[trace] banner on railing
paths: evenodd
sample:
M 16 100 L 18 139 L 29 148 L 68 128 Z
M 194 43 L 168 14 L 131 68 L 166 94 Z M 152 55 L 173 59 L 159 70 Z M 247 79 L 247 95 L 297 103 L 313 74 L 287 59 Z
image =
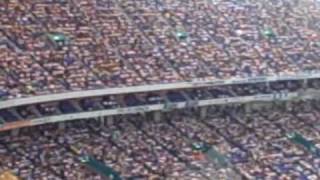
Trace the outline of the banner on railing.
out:
M 228 84 L 227 81 L 223 80 L 214 80 L 210 81 L 206 80 L 198 80 L 190 82 L 192 83 L 192 87 L 196 87 L 209 86 L 216 86 L 221 85 Z
M 149 107 L 147 106 L 137 106 L 139 107 L 135 107 L 121 108 L 116 111 L 120 114 L 124 114 L 137 113 L 141 113 L 145 112 L 149 110 Z
M 140 106 L 125 108 L 109 109 L 94 111 L 86 112 L 82 112 L 67 114 L 56 115 L 43 117 L 30 120 L 23 120 L 15 122 L 5 123 L 0 128 L 0 132 L 13 129 L 30 126 L 43 124 L 50 123 L 67 121 L 72 120 L 88 119 L 92 118 L 117 115 L 125 114 L 129 114 L 142 113 L 154 111 L 170 111 L 176 109 L 181 109 L 189 106 L 195 107 L 215 105 L 223 104 L 242 103 L 257 102 L 262 101 L 269 102 L 277 100 L 285 101 L 286 100 L 290 100 L 310 98 L 314 98 L 316 96 L 310 95 L 306 92 L 304 93 L 300 93 L 296 92 L 290 93 L 285 92 L 285 93 L 266 94 L 262 94 L 253 96 L 247 96 L 237 97 L 223 98 L 203 100 L 186 102 L 168 102 L 164 104 L 148 105 Z
M 177 108 L 178 107 L 178 103 L 166 102 L 163 107 L 163 111 L 170 111 Z
M 188 100 L 186 104 L 186 107 L 189 108 L 193 108 L 197 107 L 199 103 L 198 104 L 198 100 Z

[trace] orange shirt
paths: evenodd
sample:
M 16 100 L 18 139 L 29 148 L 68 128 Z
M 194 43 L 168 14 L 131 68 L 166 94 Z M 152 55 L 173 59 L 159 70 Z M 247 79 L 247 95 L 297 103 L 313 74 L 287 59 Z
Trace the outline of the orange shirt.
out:
M 17 177 L 8 171 L 6 171 L 1 174 L 0 175 L 0 180 L 19 180 L 18 177 Z

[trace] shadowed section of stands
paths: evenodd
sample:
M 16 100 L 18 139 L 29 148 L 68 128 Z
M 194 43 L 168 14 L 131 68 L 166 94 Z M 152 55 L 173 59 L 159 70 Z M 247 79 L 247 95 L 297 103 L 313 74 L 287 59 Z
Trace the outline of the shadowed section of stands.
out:
M 104 177 L 108 178 L 112 180 L 122 180 L 122 179 L 118 173 L 116 172 L 111 168 L 101 162 L 100 162 L 94 158 L 90 156 L 86 155 L 84 156 L 82 156 L 79 158 L 81 162 L 91 169 L 98 173 Z
M 241 179 L 241 177 L 238 173 L 234 171 L 232 166 L 227 158 L 219 152 L 213 147 L 211 146 L 205 151 L 205 155 L 210 162 L 214 164 L 217 168 L 218 169 L 225 171 L 224 174 L 226 175 L 225 179 L 232 180 Z
M 303 146 L 305 149 L 313 154 L 314 154 L 319 157 L 320 157 L 320 151 L 312 141 L 308 140 L 300 134 L 295 132 L 287 134 L 287 136 L 292 142 Z
M 206 155 L 209 160 L 220 168 L 227 168 L 229 165 L 229 163 L 227 159 L 216 150 L 212 147 L 210 148 L 209 148 L 205 154 L 206 154 Z
M 192 146 L 193 151 L 203 153 L 209 161 L 215 165 L 216 167 L 221 168 L 225 168 L 229 167 L 230 163 L 229 163 L 227 158 L 219 152 L 212 146 L 209 145 L 202 142 L 198 142 L 200 143 L 193 143 Z
M 227 157 L 226 157 L 217 150 L 214 147 L 204 143 L 200 142 L 201 143 L 193 143 L 193 151 L 198 152 L 204 155 L 209 162 L 215 166 L 218 171 L 225 171 L 223 172 L 224 176 L 224 179 L 236 180 L 241 179 L 241 178 L 238 173 L 234 171 L 232 166 Z

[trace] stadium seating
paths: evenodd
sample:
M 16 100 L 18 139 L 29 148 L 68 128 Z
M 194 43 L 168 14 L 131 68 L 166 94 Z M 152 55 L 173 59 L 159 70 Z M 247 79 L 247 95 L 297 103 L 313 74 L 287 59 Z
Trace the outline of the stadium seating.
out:
M 294 132 L 319 148 L 319 106 L 317 101 L 291 103 L 290 106 L 276 105 L 272 108 L 257 109 L 250 113 L 246 113 L 242 106 L 218 107 L 209 108 L 210 115 L 204 119 L 197 118 L 197 113 L 184 110 L 171 112 L 164 115 L 160 121 L 149 119 L 147 115 L 141 115 L 116 117 L 112 122 L 108 122 L 108 126 L 99 126 L 98 121 L 81 121 L 67 124 L 65 130 L 61 129 L 55 124 L 23 129 L 19 136 L 13 136 L 8 133 L 1 134 L 0 155 L 0 171 L 10 170 L 23 179 L 41 179 L 45 176 L 49 179 L 103 179 L 81 163 L 78 156 L 71 149 L 77 148 L 79 153 L 89 155 L 110 167 L 124 179 L 192 179 L 207 179 L 211 177 L 226 177 L 227 173 L 221 169 L 207 158 L 200 158 L 194 153 L 193 144 L 201 142 L 213 147 L 216 152 L 226 157 L 231 164 L 230 168 L 244 178 L 249 179 L 319 179 L 319 156 L 315 155 L 302 145 L 294 142 L 287 137 Z
M 133 0 L 0 0 L 0 101 L 18 98 L 77 91 L 179 82 L 193 82 L 197 80 L 220 80 L 234 78 L 291 75 L 301 72 L 320 72 L 320 22 L 320 2 L 315 0 Z M 118 108 L 164 104 L 164 109 L 158 117 L 142 110 L 137 114 L 112 116 L 101 121 L 94 119 L 85 119 L 74 122 L 54 123 L 10 131 L 0 132 L 0 173 L 5 172 L 4 176 L 26 180 L 97 180 L 118 178 L 132 180 L 169 180 L 272 179 L 287 180 L 291 179 L 320 180 L 320 105 L 318 100 L 293 100 L 285 103 L 278 101 L 267 104 L 253 104 L 245 105 L 231 103 L 206 107 L 206 115 L 201 115 L 201 110 L 191 103 L 201 100 L 216 100 L 222 98 L 262 95 L 285 95 L 290 92 L 301 93 L 311 90 L 318 91 L 320 87 L 320 79 L 296 80 L 289 80 L 227 85 L 135 93 L 103 95 L 91 97 L 63 99 L 19 105 L 14 104 L 8 108 L 0 108 L 0 127 L 20 127 L 14 123 L 30 126 L 42 117 L 44 122 L 57 115 L 77 116 L 73 113 L 85 113 L 106 110 L 113 110 L 118 112 Z M 186 109 L 172 111 L 171 104 L 186 101 Z
M 303 2 L 290 0 L 270 1 L 260 0 L 256 1 L 250 0 L 235 1 L 217 0 L 213 1 L 199 0 L 174 1 L 170 0 L 85 0 L 73 1 L 57 0 L 47 1 L 43 0 L 27 1 L 7 0 L 0 2 L 0 43 L 0 98 L 4 99 L 79 90 L 99 89 L 103 88 L 185 81 L 196 79 L 227 79 L 233 77 L 247 77 L 265 75 L 293 74 L 299 72 L 319 70 L 318 58 L 320 53 L 319 48 L 320 37 L 318 32 L 319 28 L 319 2 L 311 0 L 307 0 Z M 54 37 L 62 39 L 55 42 Z

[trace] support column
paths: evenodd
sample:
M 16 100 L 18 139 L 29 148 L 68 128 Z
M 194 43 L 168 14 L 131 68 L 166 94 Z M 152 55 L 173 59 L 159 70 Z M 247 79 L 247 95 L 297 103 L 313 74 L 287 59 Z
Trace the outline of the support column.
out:
M 157 122 L 161 121 L 161 112 L 159 111 L 155 111 L 157 112 L 154 112 L 153 116 L 154 114 L 154 120 Z
M 65 130 L 65 124 L 66 123 L 62 122 L 58 124 L 58 129 L 62 131 Z
M 105 118 L 106 117 L 103 116 L 99 117 L 100 125 L 100 127 L 105 127 L 105 122 L 106 124 L 105 119 Z
M 123 107 L 127 106 L 126 105 L 124 101 L 124 96 L 122 95 L 117 95 L 116 97 L 116 101 L 120 103 L 119 104 Z
M 292 103 L 290 101 L 286 101 L 285 104 L 286 110 L 292 109 L 291 106 L 292 108 Z
M 303 87 L 304 89 L 308 88 L 308 79 L 304 79 L 303 82 Z
M 207 116 L 207 111 L 208 107 L 204 106 L 202 107 L 200 107 L 200 117 L 201 119 L 205 119 Z
M 107 116 L 109 117 L 105 117 L 107 118 L 106 121 L 105 125 L 107 125 L 109 127 L 113 125 L 114 123 L 113 124 L 114 120 L 114 117 L 112 116 Z
M 11 136 L 18 136 L 20 131 L 19 129 L 15 129 L 11 130 Z
M 251 113 L 252 107 L 253 105 L 254 107 L 254 105 L 250 103 L 246 103 L 248 104 L 245 104 L 245 112 L 247 113 Z
M 267 90 L 270 91 L 271 90 L 270 86 L 270 82 L 268 80 L 266 83 Z

